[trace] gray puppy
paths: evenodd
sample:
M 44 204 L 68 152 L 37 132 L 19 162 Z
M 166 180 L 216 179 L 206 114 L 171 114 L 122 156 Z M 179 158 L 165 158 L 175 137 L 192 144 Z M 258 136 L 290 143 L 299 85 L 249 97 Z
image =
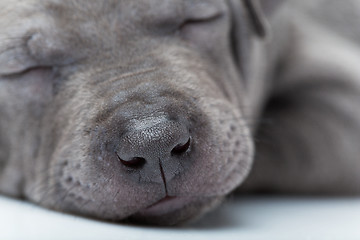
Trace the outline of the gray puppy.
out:
M 251 173 L 241 188 L 245 191 L 265 190 L 301 193 L 334 193 L 351 194 L 360 192 L 360 110 L 360 56 L 358 24 L 360 20 L 360 5 L 359 1 L 312 0 L 292 1 L 270 0 L 184 0 L 180 1 L 160 0 L 75 0 L 71 1 L 51 0 L 1 0 L 0 8 L 0 193 L 24 198 L 52 209 L 113 221 L 129 220 L 154 224 L 176 224 L 199 216 L 220 203 L 225 196 L 242 184 L 251 169 Z M 254 141 L 257 151 L 254 157 Z

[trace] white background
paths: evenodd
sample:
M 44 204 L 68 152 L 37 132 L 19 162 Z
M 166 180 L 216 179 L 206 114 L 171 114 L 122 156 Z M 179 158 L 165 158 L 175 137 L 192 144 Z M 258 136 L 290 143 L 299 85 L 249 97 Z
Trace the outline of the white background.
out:
M 229 239 L 244 240 L 260 239 L 269 240 L 274 239 L 279 240 L 283 239 L 296 240 L 321 240 L 326 239 L 353 240 L 360 240 L 360 198 L 315 198 L 293 197 L 252 197 L 232 198 L 217 210 L 207 215 L 203 219 L 192 225 L 174 228 L 163 228 L 143 227 L 106 223 L 50 211 L 31 204 L 3 197 L 0 197 L 0 240 L 6 240 L 19 239 L 23 240 L 32 239 L 36 240 L 47 239 L 83 239 L 87 240 L 96 239 L 117 239 L 121 240 L 144 239 L 164 240 L 219 239 L 224 240 Z

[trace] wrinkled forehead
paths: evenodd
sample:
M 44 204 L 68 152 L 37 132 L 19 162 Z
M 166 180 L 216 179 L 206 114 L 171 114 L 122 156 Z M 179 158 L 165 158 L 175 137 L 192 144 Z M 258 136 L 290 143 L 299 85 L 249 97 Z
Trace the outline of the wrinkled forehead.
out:
M 71 1 L 53 0 L 38 0 L 41 5 L 54 7 L 55 10 L 63 10 L 65 9 L 79 12 L 86 12 L 94 15 L 109 14 L 113 13 L 120 16 L 120 15 L 125 16 L 128 18 L 141 16 L 153 18 L 157 16 L 175 16 L 185 11 L 191 11 L 195 9 L 200 9 L 205 11 L 209 8 L 223 4 L 227 0 L 104 0 L 100 1 L 96 0 L 75 0 Z M 36 2 L 36 0 L 30 0 Z
M 31 49 L 30 54 L 41 62 L 49 62 L 49 59 L 56 59 L 56 63 L 69 62 L 84 62 L 94 56 L 110 59 L 119 59 L 130 62 L 132 56 L 136 57 L 151 53 L 155 50 L 161 51 L 168 45 L 185 46 L 176 33 L 183 22 L 207 19 L 217 13 L 225 13 L 227 9 L 227 0 L 97 0 L 73 0 L 69 1 L 59 0 L 28 0 L 24 1 L 6 0 L 0 0 L 0 48 L 20 47 L 21 51 Z M 196 28 L 199 34 L 192 34 L 193 40 L 199 37 L 204 43 L 204 39 L 217 39 L 221 36 L 226 36 L 227 27 L 221 27 L 219 31 L 213 31 L 214 24 L 205 25 L 203 32 Z
M 18 37 L 23 32 L 43 30 L 49 33 L 54 32 L 58 29 L 63 37 L 67 33 L 74 35 L 82 35 L 73 38 L 92 39 L 119 39 L 119 35 L 127 37 L 123 41 L 130 38 L 133 35 L 142 35 L 145 33 L 170 32 L 186 20 L 199 19 L 205 16 L 209 16 L 214 12 L 226 10 L 226 0 L 100 0 L 74 0 L 70 1 L 56 0 L 28 0 L 24 1 L 8 0 L 0 0 L 0 28 L 4 34 L 9 32 L 8 37 Z M 33 33 L 25 33 L 30 35 Z
M 100 0 L 74 0 L 70 1 L 56 0 L 29 0 L 25 1 L 5 0 L 0 1 L 1 12 L 19 12 L 24 11 L 28 13 L 30 11 L 45 14 L 49 14 L 57 19 L 66 21 L 73 20 L 81 21 L 91 19 L 100 20 L 105 17 L 113 21 L 121 20 L 120 22 L 125 24 L 130 22 L 139 22 L 143 24 L 152 22 L 171 21 L 182 18 L 186 15 L 188 17 L 195 15 L 205 15 L 220 8 L 224 8 L 226 0 Z

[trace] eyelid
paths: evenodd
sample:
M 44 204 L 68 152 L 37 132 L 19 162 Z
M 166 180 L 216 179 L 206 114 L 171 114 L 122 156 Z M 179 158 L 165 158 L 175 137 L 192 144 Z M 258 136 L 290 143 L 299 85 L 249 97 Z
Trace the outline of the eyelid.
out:
M 2 75 L 2 77 L 9 78 L 17 78 L 25 75 L 30 74 L 37 72 L 46 72 L 44 71 L 50 72 L 54 72 L 54 68 L 53 67 L 43 66 L 33 66 L 35 67 L 30 67 L 25 69 L 21 71 L 8 74 Z
M 186 11 L 187 19 L 190 19 L 194 21 L 205 21 L 214 19 L 224 14 L 224 9 L 220 6 L 218 6 L 218 4 L 202 2 L 198 3 L 195 3 L 191 2 L 191 4 L 185 7 Z
M 192 29 L 192 25 L 193 26 L 197 27 L 195 26 L 199 25 L 203 26 L 204 23 L 207 27 L 209 23 L 210 24 L 217 22 L 216 20 L 217 20 L 221 19 L 224 15 L 224 13 L 222 12 L 217 12 L 217 13 L 211 16 L 207 16 L 207 18 L 198 18 L 200 17 L 193 18 L 189 18 L 184 21 L 179 27 L 178 29 L 178 33 L 180 33 L 184 34 L 184 32 L 186 32 L 188 28 Z
M 191 23 L 195 23 L 210 22 L 214 21 L 222 17 L 223 15 L 223 13 L 218 13 L 211 16 L 203 17 L 198 17 L 190 18 L 184 21 L 185 22 L 181 25 L 183 25 Z
M 66 51 L 58 51 L 59 49 L 55 48 L 51 48 L 44 44 L 44 40 L 40 34 L 33 33 L 29 33 L 18 39 L 19 41 L 5 43 L 0 45 L 0 77 L 3 76 L 4 77 L 21 75 L 31 71 L 35 69 L 44 68 L 50 69 L 56 66 L 63 66 L 74 63 L 77 59 L 73 58 L 70 54 L 67 55 L 63 53 Z
M 0 53 L 0 76 L 10 75 L 22 72 L 37 65 L 37 62 L 29 56 L 26 49 L 21 45 L 17 45 L 13 46 L 8 46 L 5 50 Z

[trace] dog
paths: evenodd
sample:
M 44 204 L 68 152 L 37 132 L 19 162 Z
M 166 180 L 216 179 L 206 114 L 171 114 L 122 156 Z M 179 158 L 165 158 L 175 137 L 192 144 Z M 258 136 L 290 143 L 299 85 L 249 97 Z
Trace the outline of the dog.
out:
M 25 199 L 54 210 L 110 221 L 124 221 L 162 225 L 175 225 L 195 219 L 219 205 L 227 195 L 236 190 L 247 192 L 269 191 L 286 193 L 321 194 L 356 194 L 360 192 L 360 112 L 357 108 L 360 104 L 360 33 L 357 26 L 360 19 L 360 2 L 353 0 L 340 1 L 330 0 L 184 0 L 180 1 L 160 0 L 100 0 L 36 0 L 22 1 L 2 0 L 0 6 L 0 192 L 6 195 Z

